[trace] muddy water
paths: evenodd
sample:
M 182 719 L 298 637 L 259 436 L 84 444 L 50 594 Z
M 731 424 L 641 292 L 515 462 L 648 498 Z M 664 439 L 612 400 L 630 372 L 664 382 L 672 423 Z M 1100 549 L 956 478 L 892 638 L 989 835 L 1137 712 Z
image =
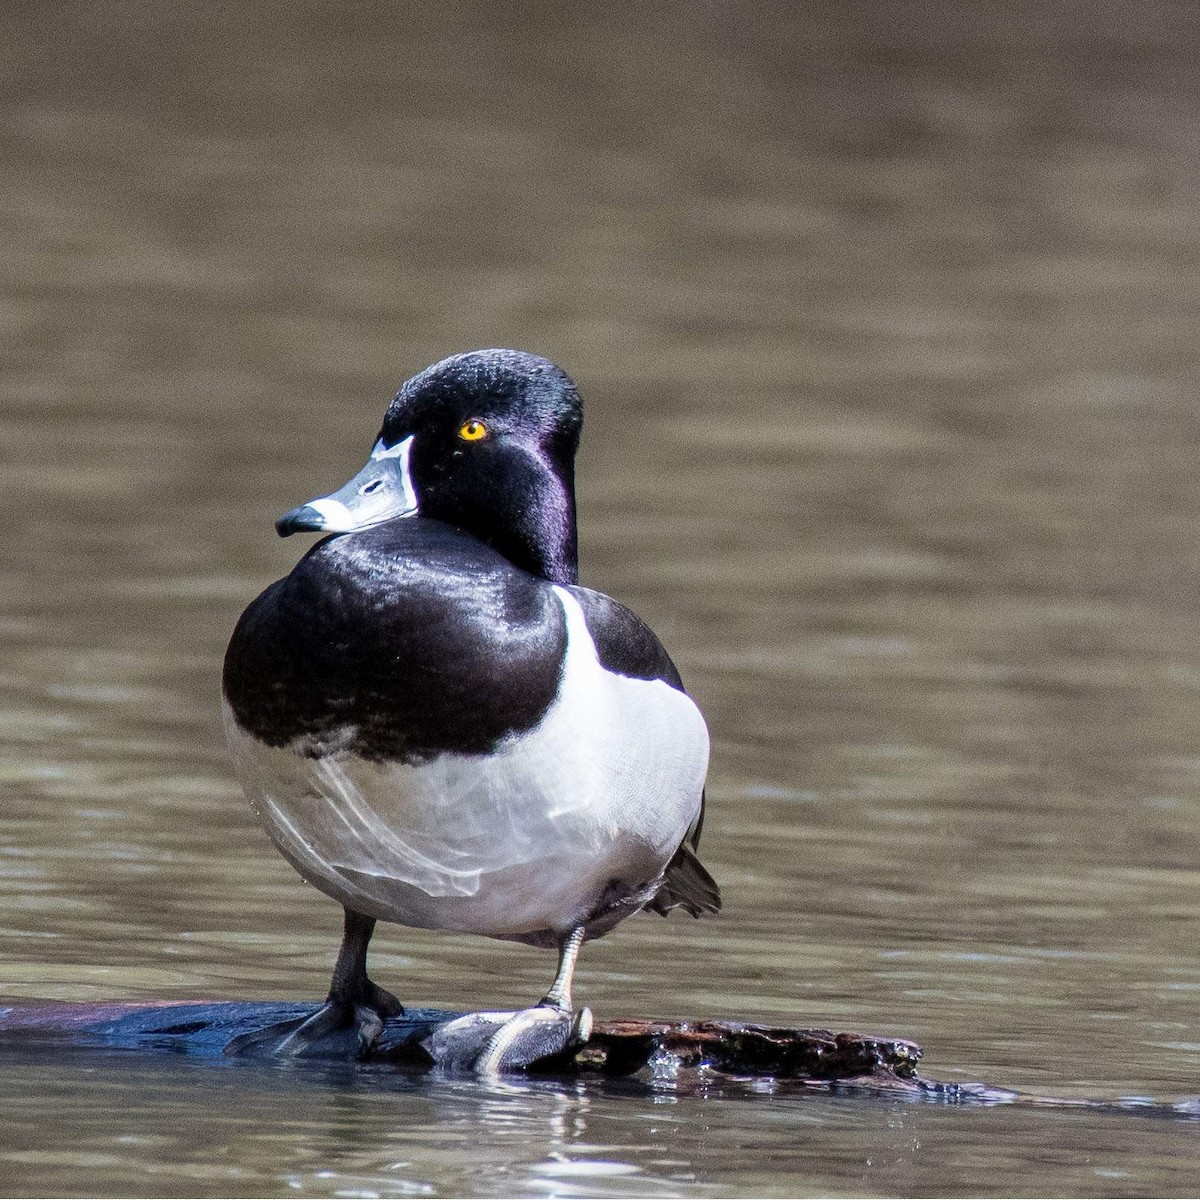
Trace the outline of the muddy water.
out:
M 625 7 L 520 15 L 506 6 L 295 5 L 194 13 L 183 5 L 105 4 L 14 12 L 3 40 L 0 307 L 5 336 L 0 474 L 0 996 L 15 998 L 316 998 L 324 989 L 340 922 L 334 906 L 295 878 L 251 821 L 231 778 L 215 713 L 219 659 L 237 612 L 297 554 L 271 534 L 274 515 L 344 479 L 366 454 L 390 390 L 414 370 L 454 349 L 511 344 L 546 353 L 576 375 L 589 405 L 580 486 L 584 578 L 642 611 L 671 647 L 715 734 L 706 855 L 728 898 L 718 922 L 637 918 L 584 955 L 578 990 L 599 1014 L 732 1015 L 911 1036 L 926 1045 L 928 1074 L 1063 1096 L 1182 1098 L 1200 1091 L 1200 673 L 1196 373 L 1200 312 L 1197 18 L 1190 6 L 1155 0 L 1131 16 L 1095 5 L 889 6 Z M 1197 1130 L 1184 1123 L 1084 1112 L 961 1109 L 761 1093 L 740 1085 L 487 1086 L 319 1068 L 24 1057 L 0 1061 L 0 1190 L 5 1194 L 651 1195 L 1195 1193 Z M 552 964 L 533 950 L 395 929 L 377 938 L 377 975 L 407 1000 L 456 1006 L 515 1005 L 542 993 Z

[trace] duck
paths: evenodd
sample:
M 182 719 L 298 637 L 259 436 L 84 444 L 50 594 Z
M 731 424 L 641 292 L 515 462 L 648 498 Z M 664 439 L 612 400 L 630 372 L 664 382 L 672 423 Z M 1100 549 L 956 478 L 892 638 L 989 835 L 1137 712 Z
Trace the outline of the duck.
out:
M 574 466 L 584 417 L 579 391 L 569 375 L 546 358 L 523 351 L 489 348 L 450 356 L 409 378 L 391 401 L 365 467 L 340 489 L 291 509 L 275 522 L 278 535 L 323 534 L 290 572 L 250 603 L 233 630 L 221 673 L 224 724 L 235 770 L 251 807 L 277 849 L 304 879 L 343 907 L 343 935 L 326 1000 L 313 1014 L 242 1037 L 230 1051 L 300 1055 L 337 1031 L 351 1031 L 364 1058 L 403 1004 L 369 977 L 366 952 L 377 922 L 490 937 L 555 950 L 558 969 L 544 998 L 492 1027 L 474 1063 L 505 1070 L 547 1050 L 545 1031 L 567 1025 L 574 1040 L 586 1040 L 591 1012 L 573 1008 L 572 983 L 580 948 L 638 911 L 712 916 L 722 907 L 719 887 L 697 856 L 704 814 L 709 741 L 706 723 L 659 638 L 627 606 L 579 583 Z

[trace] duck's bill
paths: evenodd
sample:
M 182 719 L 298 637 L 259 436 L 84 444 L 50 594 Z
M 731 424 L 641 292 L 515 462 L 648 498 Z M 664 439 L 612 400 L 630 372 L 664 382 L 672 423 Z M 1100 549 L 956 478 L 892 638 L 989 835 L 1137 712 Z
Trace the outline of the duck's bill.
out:
M 418 505 L 409 465 L 412 436 L 391 447 L 378 443 L 365 467 L 338 491 L 303 504 L 280 517 L 276 522 L 277 532 L 282 538 L 300 532 L 345 533 L 359 531 L 392 519 L 417 515 Z

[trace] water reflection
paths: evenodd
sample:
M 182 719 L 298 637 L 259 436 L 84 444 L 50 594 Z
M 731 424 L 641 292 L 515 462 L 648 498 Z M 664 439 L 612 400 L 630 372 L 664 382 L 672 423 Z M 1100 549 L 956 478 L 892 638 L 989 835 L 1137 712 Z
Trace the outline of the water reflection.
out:
M 1094 1195 L 1122 1195 L 1154 1185 L 1169 1194 L 1184 1193 L 1196 1170 L 1193 1130 L 1157 1121 L 1077 1112 L 1033 1112 L 1016 1108 L 955 1110 L 917 1104 L 805 1095 L 790 1088 L 715 1082 L 679 1088 L 666 1081 L 576 1085 L 533 1081 L 501 1084 L 418 1077 L 330 1065 L 221 1063 L 97 1054 L 82 1060 L 30 1053 L 0 1064 L 0 1117 L 7 1132 L 0 1154 L 5 1167 L 0 1193 L 160 1195 L 166 1182 L 191 1193 L 271 1195 L 283 1188 L 303 1194 L 404 1196 L 439 1194 L 592 1196 L 828 1194 L 823 1182 L 836 1176 L 855 1194 L 957 1193 L 1010 1194 L 1033 1138 L 1041 1145 L 1039 1166 L 1045 1194 L 1068 1192 L 1085 1179 Z M 13 1093 L 33 1071 L 44 1099 L 36 1115 Z

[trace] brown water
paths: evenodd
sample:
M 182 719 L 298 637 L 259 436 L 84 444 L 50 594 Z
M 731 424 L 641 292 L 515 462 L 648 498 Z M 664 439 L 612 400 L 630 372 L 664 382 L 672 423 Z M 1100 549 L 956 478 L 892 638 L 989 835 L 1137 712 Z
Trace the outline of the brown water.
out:
M 1200 482 L 1195 387 L 1200 321 L 1200 9 L 1180 4 L 606 6 L 600 11 L 383 4 L 189 7 L 143 2 L 11 7 L 1 59 L 0 308 L 4 323 L 0 583 L 0 996 L 20 998 L 318 998 L 340 927 L 336 906 L 296 879 L 253 823 L 231 778 L 215 712 L 220 656 L 237 613 L 297 555 L 270 530 L 277 513 L 341 481 L 364 459 L 389 394 L 406 375 L 454 349 L 507 344 L 544 352 L 575 374 L 589 404 L 580 485 L 584 579 L 638 608 L 672 649 L 715 734 L 705 854 L 728 899 L 718 922 L 637 918 L 584 955 L 578 990 L 599 1015 L 727 1015 L 911 1036 L 926 1045 L 926 1073 L 1062 1096 L 1182 1098 L 1200 1091 Z M 1082 1111 L 959 1108 L 761 1092 L 750 1087 L 484 1085 L 325 1067 L 0 1057 L 0 1194 L 404 1195 L 1195 1194 L 1198 1125 Z M 376 973 L 407 1000 L 451 1006 L 518 1005 L 545 990 L 552 964 L 526 948 L 389 928 L 376 939 Z

